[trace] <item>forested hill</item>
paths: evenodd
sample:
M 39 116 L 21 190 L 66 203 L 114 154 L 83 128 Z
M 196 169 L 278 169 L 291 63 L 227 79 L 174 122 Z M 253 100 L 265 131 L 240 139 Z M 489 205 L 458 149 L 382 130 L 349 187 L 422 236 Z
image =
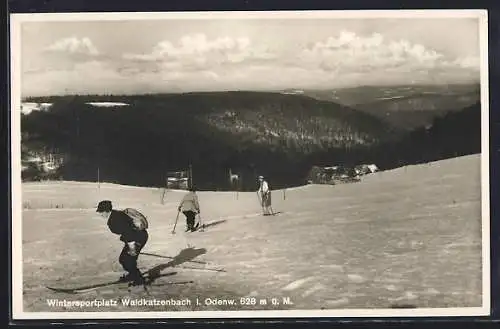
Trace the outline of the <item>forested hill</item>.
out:
M 421 127 L 406 133 L 399 140 L 386 142 L 370 147 L 355 148 L 343 153 L 333 151 L 314 154 L 307 162 L 321 164 L 328 164 L 342 162 L 349 164 L 368 163 L 375 163 L 380 168 L 386 170 L 408 165 L 423 163 L 472 154 L 477 154 L 481 152 L 481 106 L 479 102 L 473 105 L 460 110 L 452 111 L 434 119 L 430 127 Z
M 255 174 L 273 175 L 278 181 L 289 181 L 291 176 L 302 182 L 300 175 L 308 165 L 302 161 L 309 154 L 335 149 L 349 149 L 394 140 L 398 134 L 391 126 L 372 116 L 331 102 L 317 100 L 297 95 L 285 95 L 277 93 L 247 92 L 220 92 L 133 96 L 71 96 L 32 98 L 24 101 L 54 104 L 46 111 L 35 111 L 22 117 L 23 146 L 27 149 L 45 149 L 64 154 L 66 162 L 62 169 L 63 179 L 95 180 L 98 166 L 103 180 L 128 184 L 157 186 L 162 184 L 167 171 L 185 168 L 192 163 L 195 180 L 203 188 L 224 188 L 228 168 L 243 174 L 244 182 L 253 186 Z M 89 102 L 122 102 L 128 106 L 103 108 L 94 106 Z
M 481 134 L 486 132 L 481 132 L 481 105 L 479 102 L 458 111 L 449 112 L 442 116 L 434 119 L 432 126 L 428 128 L 422 127 L 413 131 L 406 135 L 401 140 L 396 143 L 390 143 L 394 146 L 388 147 L 381 146 L 385 150 L 395 154 L 406 164 L 414 164 L 479 153 L 481 152 Z M 389 167 L 393 167 L 398 166 L 393 159 L 379 160 L 382 165 Z

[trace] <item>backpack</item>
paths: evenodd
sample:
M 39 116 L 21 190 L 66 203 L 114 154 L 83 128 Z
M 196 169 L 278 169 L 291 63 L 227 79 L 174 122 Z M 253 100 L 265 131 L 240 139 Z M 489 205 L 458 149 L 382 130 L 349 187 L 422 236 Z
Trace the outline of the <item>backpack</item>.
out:
M 133 223 L 137 230 L 143 230 L 148 229 L 149 225 L 146 217 L 141 213 L 135 209 L 131 208 L 127 208 L 122 211 L 132 219 Z

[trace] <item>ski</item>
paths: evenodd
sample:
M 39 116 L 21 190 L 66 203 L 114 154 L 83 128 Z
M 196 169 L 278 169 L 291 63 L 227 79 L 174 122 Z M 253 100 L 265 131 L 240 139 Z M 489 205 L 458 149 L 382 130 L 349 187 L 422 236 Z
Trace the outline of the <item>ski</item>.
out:
M 98 287 L 86 288 L 76 288 L 70 289 L 64 288 L 46 287 L 49 289 L 53 291 L 61 293 L 74 294 L 79 294 L 94 291 L 100 288 L 99 285 Z M 191 280 L 189 281 L 170 281 L 162 283 L 148 284 L 146 284 L 142 285 L 146 291 L 149 290 L 145 287 L 152 287 L 170 285 L 177 285 L 193 283 L 195 282 Z M 118 283 L 127 283 L 122 281 Z M 130 290 L 133 287 L 129 287 L 129 292 Z M 141 288 L 141 285 L 136 286 Z
M 102 287 L 110 286 L 120 284 L 128 283 L 128 282 L 120 280 L 110 282 L 97 284 L 94 285 L 76 288 L 60 288 L 47 286 L 45 287 L 55 292 L 66 293 L 73 294 L 86 292 L 95 290 Z
M 275 212 L 270 214 L 263 214 L 263 216 L 274 216 L 284 213 L 280 211 L 277 211 L 279 212 Z
M 206 228 L 218 225 L 227 221 L 228 220 L 222 219 L 218 220 L 216 220 L 209 222 L 201 224 L 198 223 L 195 228 L 195 231 L 194 231 L 190 233 L 199 232 L 205 232 L 205 230 Z
M 201 232 L 205 232 L 205 230 L 206 228 L 218 225 L 227 221 L 226 219 L 219 219 L 221 220 L 216 220 L 209 222 L 205 223 L 205 222 L 202 223 L 201 221 L 196 223 L 194 227 L 194 230 L 187 229 L 183 232 L 190 234 L 188 233 Z
M 200 225 L 196 225 L 194 229 L 195 230 L 190 231 L 187 231 L 187 233 L 204 232 L 205 232 L 205 229 L 207 226 L 203 224 L 200 228 Z
M 193 233 L 199 231 L 204 231 L 205 225 L 202 225 L 202 227 L 200 227 L 200 223 L 199 222 L 192 228 L 194 229 L 187 229 L 186 228 L 185 233 Z
M 73 288 L 61 288 L 46 286 L 46 288 L 56 292 L 74 294 L 78 293 L 82 293 L 92 291 L 100 288 L 105 287 L 116 285 L 125 284 L 129 285 L 131 281 L 125 281 L 121 279 L 109 282 L 101 283 L 85 286 Z M 153 280 L 162 277 L 170 276 L 176 274 L 176 272 L 172 272 L 170 273 L 162 274 L 158 276 L 154 276 Z M 144 286 L 151 285 L 152 281 L 149 277 L 146 277 Z

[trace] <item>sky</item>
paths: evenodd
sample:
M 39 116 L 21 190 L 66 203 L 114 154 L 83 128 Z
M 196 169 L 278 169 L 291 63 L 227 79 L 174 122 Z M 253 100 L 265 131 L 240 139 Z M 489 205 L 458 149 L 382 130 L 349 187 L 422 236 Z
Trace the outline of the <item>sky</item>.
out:
M 259 18 L 254 16 L 250 19 L 233 18 L 114 20 L 34 21 L 21 23 L 20 34 L 21 92 L 23 97 L 68 94 L 138 94 L 145 93 L 236 90 L 329 89 L 366 85 L 437 84 L 479 82 L 479 18 L 338 18 Z

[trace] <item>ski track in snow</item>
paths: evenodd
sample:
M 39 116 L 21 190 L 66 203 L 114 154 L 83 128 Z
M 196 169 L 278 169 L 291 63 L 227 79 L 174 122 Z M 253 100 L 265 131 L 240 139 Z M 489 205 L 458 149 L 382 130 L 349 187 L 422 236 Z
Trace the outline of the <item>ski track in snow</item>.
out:
M 477 155 L 417 166 L 412 166 L 365 176 L 361 182 L 334 186 L 308 185 L 287 190 L 285 200 L 282 191 L 273 191 L 273 209 L 284 212 L 276 216 L 262 217 L 255 193 L 239 193 L 238 200 L 232 192 L 199 192 L 203 223 L 212 224 L 204 232 L 184 233 L 185 217 L 180 213 L 175 235 L 171 234 L 177 213 L 176 207 L 185 192 L 168 191 L 161 205 L 162 190 L 102 184 L 98 191 L 96 184 L 72 182 L 23 184 L 23 266 L 25 311 L 57 311 L 46 305 L 45 298 L 62 296 L 45 290 L 44 285 L 70 286 L 113 280 L 123 272 L 117 261 L 122 245 L 117 236 L 110 233 L 102 219 L 95 212 L 95 206 L 100 199 L 111 199 L 117 208 L 136 207 L 146 214 L 150 222 L 150 238 L 144 252 L 174 257 L 179 255 L 181 264 L 174 264 L 173 260 L 149 256 L 139 257 L 139 267 L 144 270 L 161 267 L 161 273 L 176 272 L 174 276 L 158 279 L 158 283 L 174 280 L 194 280 L 195 284 L 153 287 L 152 293 L 162 297 L 170 296 L 231 297 L 289 297 L 294 303 L 281 308 L 384 308 L 406 304 L 418 307 L 448 307 L 481 306 L 481 244 L 479 160 Z M 113 286 L 86 293 L 87 298 L 118 298 L 129 293 Z M 198 310 L 228 309 L 220 306 L 210 306 Z M 203 268 L 224 268 L 226 272 L 208 271 Z M 188 260 L 208 262 L 204 264 L 193 263 Z M 139 290 L 134 295 L 142 296 Z

